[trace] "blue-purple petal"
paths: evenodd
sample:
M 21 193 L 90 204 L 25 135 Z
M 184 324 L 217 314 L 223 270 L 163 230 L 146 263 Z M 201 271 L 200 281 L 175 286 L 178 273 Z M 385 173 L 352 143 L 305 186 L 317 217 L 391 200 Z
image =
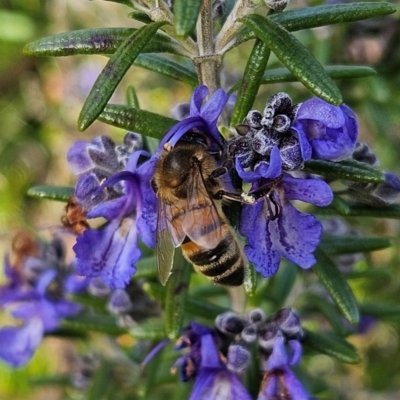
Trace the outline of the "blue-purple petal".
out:
M 201 85 L 197 87 L 196 87 L 191 98 L 190 103 L 190 116 L 199 116 L 202 104 L 207 95 L 209 91 L 206 85 Z
M 70 147 L 67 153 L 67 159 L 69 166 L 71 170 L 74 175 L 80 175 L 89 171 L 94 168 L 95 164 L 93 162 L 90 158 L 88 152 L 87 153 L 88 142 L 82 141 L 77 141 Z
M 318 159 L 322 159 L 338 161 L 348 157 L 353 153 L 357 139 L 358 131 L 355 113 L 346 105 L 334 106 L 318 98 L 314 98 L 302 103 L 296 116 L 296 119 L 292 127 L 298 134 L 302 150 L 307 152 L 304 139 L 305 135 L 312 148 L 312 157 Z
M 283 373 L 284 371 L 284 379 L 287 390 L 289 392 L 290 398 L 292 400 L 309 400 L 310 398 L 303 386 L 293 373 L 289 368 L 284 368 Z
M 113 288 L 124 288 L 136 270 L 134 264 L 140 257 L 141 253 L 137 245 L 137 230 L 135 226 L 135 220 L 131 218 L 125 218 L 122 220 L 114 220 L 101 230 L 91 229 L 87 229 L 82 235 L 77 238 L 77 242 L 73 248 L 77 258 L 77 269 L 79 274 L 90 277 L 101 276 L 108 285 Z
M 273 244 L 269 230 L 269 224 L 272 222 L 265 218 L 265 214 L 263 210 L 265 205 L 265 201 L 261 201 L 252 206 L 248 205 L 243 205 L 241 216 L 239 230 L 240 234 L 248 239 L 248 244 L 244 247 L 244 251 L 249 261 L 254 264 L 256 271 L 260 273 L 263 277 L 269 277 L 275 274 L 279 268 L 280 258 L 280 253 L 273 248 Z
M 270 239 L 272 243 L 272 249 L 290 261 L 305 269 L 310 268 L 316 261 L 313 254 L 320 241 L 322 230 L 322 226 L 313 215 L 304 214 L 295 209 L 290 202 L 282 202 L 283 209 L 281 214 L 275 221 L 269 221 L 268 226 L 270 235 Z
M 26 364 L 32 357 L 43 336 L 43 325 L 41 319 L 33 318 L 25 325 L 18 327 L 5 327 L 0 330 L 0 358 L 14 367 L 20 367 Z
M 288 200 L 299 200 L 319 206 L 327 206 L 333 201 L 333 194 L 331 188 L 325 181 L 318 179 L 309 179 L 295 178 L 288 174 L 285 174 L 282 180 L 282 186 L 285 192 L 285 198 Z

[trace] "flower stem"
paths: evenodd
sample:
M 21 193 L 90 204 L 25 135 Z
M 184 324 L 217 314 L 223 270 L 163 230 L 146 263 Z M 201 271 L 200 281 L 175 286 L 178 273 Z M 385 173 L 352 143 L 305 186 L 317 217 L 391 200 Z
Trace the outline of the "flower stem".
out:
M 200 82 L 202 84 L 206 85 L 210 90 L 209 95 L 215 92 L 220 86 L 220 68 L 222 61 L 222 57 L 215 54 L 214 48 L 213 33 L 212 2 L 211 0 L 203 0 L 199 20 L 197 24 L 197 34 L 199 50 L 199 56 L 194 57 L 193 61 L 196 67 Z

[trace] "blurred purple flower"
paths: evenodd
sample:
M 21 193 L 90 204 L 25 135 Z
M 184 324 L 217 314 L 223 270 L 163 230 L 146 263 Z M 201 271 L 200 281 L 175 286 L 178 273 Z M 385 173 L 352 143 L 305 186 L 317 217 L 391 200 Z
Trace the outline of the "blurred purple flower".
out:
M 186 381 L 190 379 L 195 379 L 193 389 L 189 400 L 216 400 L 220 399 L 233 400 L 251 400 L 251 398 L 239 379 L 236 373 L 231 371 L 227 367 L 226 362 L 222 359 L 217 346 L 216 332 L 212 329 L 192 322 L 181 339 L 181 343 L 177 347 L 178 350 L 184 348 L 189 347 L 189 352 L 178 360 L 175 365 L 181 367 L 181 377 L 182 381 Z
M 302 150 L 304 160 L 307 160 L 311 158 L 338 161 L 351 156 L 355 148 L 358 134 L 358 127 L 355 114 L 349 107 L 344 104 L 340 106 L 334 106 L 318 98 L 313 98 L 302 103 L 299 108 L 295 119 L 291 129 L 297 132 Z
M 288 354 L 286 347 L 286 341 L 284 336 L 279 332 L 274 339 L 272 352 L 268 358 L 263 364 L 263 368 L 265 374 L 257 400 L 268 400 L 274 398 L 283 398 L 283 395 L 292 400 L 309 400 L 309 397 L 302 385 L 290 369 L 289 366 L 295 365 L 300 361 L 301 355 L 301 346 L 299 340 L 290 340 L 287 342 L 292 354 Z
M 250 262 L 254 263 L 256 269 L 263 277 L 269 277 L 276 273 L 282 256 L 303 268 L 310 268 L 316 261 L 313 254 L 320 241 L 322 230 L 321 225 L 314 216 L 302 213 L 295 209 L 289 200 L 299 200 L 320 206 L 326 206 L 332 201 L 333 195 L 329 185 L 322 180 L 314 179 L 299 179 L 282 172 L 281 167 L 282 163 L 278 147 L 274 147 L 271 153 L 270 165 L 263 161 L 257 164 L 254 171 L 244 171 L 239 161 L 236 161 L 236 168 L 240 176 L 244 181 L 253 183 L 250 194 L 265 187 L 267 191 L 270 184 L 270 192 L 259 199 L 255 205 L 243 205 L 240 221 L 239 232 L 249 241 L 244 250 Z
M 23 321 L 23 325 L 15 326 L 7 326 L 0 329 L 0 358 L 15 367 L 21 366 L 28 362 L 42 339 L 44 334 L 58 329 L 62 318 L 74 315 L 80 312 L 81 306 L 67 299 L 66 294 L 85 290 L 87 281 L 75 275 L 72 267 L 64 264 L 64 254 L 60 246 L 59 240 L 54 240 L 50 243 L 40 245 L 41 253 L 36 257 L 28 255 L 19 261 L 18 265 L 14 266 L 10 264 L 7 256 L 5 267 L 8 280 L 0 289 L 0 304 L 4 309 L 9 310 L 12 316 Z
M 102 194 L 102 189 L 110 187 L 124 180 L 124 193 L 119 197 L 100 203 L 87 214 L 87 218 L 105 217 L 109 222 L 105 227 L 98 229 L 86 229 L 82 235 L 78 237 L 74 249 L 77 259 L 77 267 L 79 274 L 91 277 L 99 276 L 112 288 L 124 288 L 136 270 L 135 264 L 141 256 L 141 252 L 138 246 L 138 236 L 149 247 L 155 247 L 155 238 L 157 207 L 157 199 L 150 186 L 150 182 L 154 169 L 154 158 L 138 166 L 139 157 L 147 154 L 141 151 L 136 151 L 129 158 L 125 171 L 118 172 L 105 181 L 92 195 Z

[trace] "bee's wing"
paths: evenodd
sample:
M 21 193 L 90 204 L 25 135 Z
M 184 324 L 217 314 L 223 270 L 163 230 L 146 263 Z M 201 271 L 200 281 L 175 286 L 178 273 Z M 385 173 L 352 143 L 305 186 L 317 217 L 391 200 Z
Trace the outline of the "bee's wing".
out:
M 174 258 L 175 248 L 181 244 L 185 236 L 181 228 L 179 219 L 183 218 L 182 213 L 177 214 L 180 210 L 175 206 L 171 206 L 164 203 L 163 201 L 159 200 L 158 205 L 157 232 L 157 246 L 156 257 L 160 282 L 165 285 L 172 271 Z M 174 214 L 178 217 L 174 219 Z
M 184 219 L 182 223 L 182 228 L 185 234 L 197 245 L 207 249 L 214 249 L 220 243 L 223 238 L 222 224 L 224 224 L 224 220 L 220 216 L 219 212 L 206 188 L 201 172 L 200 166 L 193 166 L 191 173 L 190 180 L 188 187 L 188 202 L 187 211 Z

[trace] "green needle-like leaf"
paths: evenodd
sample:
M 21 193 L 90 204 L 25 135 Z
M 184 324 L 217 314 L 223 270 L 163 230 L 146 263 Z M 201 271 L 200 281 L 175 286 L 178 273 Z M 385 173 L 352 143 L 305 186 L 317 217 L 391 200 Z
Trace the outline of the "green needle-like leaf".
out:
M 382 237 L 344 236 L 331 236 L 323 238 L 321 244 L 325 251 L 329 254 L 335 255 L 342 254 L 349 254 L 361 252 L 367 252 L 379 250 L 387 248 L 391 246 L 391 240 L 388 238 Z
M 115 318 L 110 315 L 102 314 L 86 313 L 82 313 L 72 317 L 61 320 L 61 327 L 73 330 L 80 332 L 86 332 L 91 331 L 104 333 L 117 336 L 123 334 L 127 332 L 126 330 L 117 325 Z
M 323 26 L 347 22 L 357 21 L 389 14 L 396 12 L 396 5 L 386 2 L 353 2 L 355 3 L 341 4 L 325 5 L 313 7 L 308 7 L 301 9 L 272 14 L 269 18 L 278 23 L 291 32 Z M 255 38 L 255 34 L 247 29 L 245 29 L 240 33 L 240 38 L 236 44 L 240 44 L 244 41 Z
M 381 208 L 373 207 L 359 203 L 348 201 L 348 211 L 345 216 L 367 217 L 378 218 L 383 218 L 400 219 L 400 205 L 395 204 L 390 206 Z M 327 216 L 338 215 L 337 209 L 330 207 L 319 207 L 317 208 L 313 208 L 313 213 Z
M 322 160 L 310 160 L 305 163 L 305 170 L 310 173 L 322 175 L 327 178 L 332 179 L 340 179 L 359 182 L 372 183 L 381 183 L 385 182 L 385 177 L 383 173 L 367 164 L 354 160 L 345 160 L 337 162 Z
M 202 2 L 201 0 L 174 0 L 174 20 L 175 30 L 178 36 L 186 37 L 194 30 L 200 10 Z
M 78 120 L 78 129 L 82 131 L 91 125 L 101 113 L 121 80 L 129 68 L 133 63 L 147 43 L 154 35 L 159 28 L 165 24 L 165 22 L 158 22 L 144 26 L 127 38 L 110 59 L 95 83 L 83 107 Z
M 341 336 L 346 336 L 349 332 L 349 328 L 344 326 L 344 321 L 342 315 L 338 311 L 336 307 L 330 302 L 323 298 L 312 294 L 307 294 L 305 300 L 305 306 L 306 310 L 312 311 L 319 310 L 325 317 L 329 322 L 331 326 L 336 333 Z
M 355 2 L 347 4 L 337 4 L 303 8 L 303 9 L 274 14 L 271 18 L 276 22 L 282 25 L 291 32 L 299 30 L 347 22 L 357 21 L 374 17 L 390 14 L 396 12 L 396 5 L 386 2 Z
M 266 44 L 260 40 L 256 40 L 246 66 L 238 93 L 231 121 L 231 125 L 234 126 L 240 124 L 246 116 L 253 104 L 259 88 L 261 81 L 264 72 L 270 55 L 270 51 Z
M 350 287 L 338 268 L 335 264 L 326 254 L 321 248 L 318 248 L 315 253 L 317 261 L 313 268 L 314 271 L 327 290 L 338 307 L 349 322 L 354 325 L 358 324 L 360 316 L 356 300 Z
M 187 301 L 185 306 L 185 310 L 188 315 L 205 318 L 213 322 L 217 316 L 225 312 L 229 311 L 229 309 L 212 303 L 196 297 L 188 296 Z
M 139 103 L 139 101 L 135 90 L 133 86 L 131 85 L 129 85 L 126 92 L 126 101 L 128 106 L 134 108 L 140 108 Z
M 355 347 L 349 343 L 341 337 L 330 333 L 326 333 L 322 334 L 306 330 L 305 329 L 305 336 L 303 342 L 305 345 L 313 348 L 319 352 L 336 358 L 346 363 L 352 364 L 356 364 L 360 362 L 360 358 Z
M 86 29 L 63 33 L 58 34 L 42 38 L 26 45 L 23 50 L 25 55 L 34 56 L 68 56 L 84 54 L 96 54 L 107 55 L 114 54 L 117 49 L 122 45 L 127 38 L 137 31 L 137 29 L 131 28 L 100 28 L 96 29 Z M 173 54 L 179 54 L 177 42 L 165 35 L 157 32 L 147 43 L 142 50 L 143 53 L 154 53 L 165 52 Z
M 156 72 L 173 79 L 187 83 L 193 87 L 198 86 L 198 80 L 196 72 L 192 69 L 187 66 L 163 56 L 158 55 L 154 54 L 149 55 L 147 54 L 141 54 L 135 61 L 135 65 L 139 66 L 148 70 Z
M 380 319 L 383 318 L 400 318 L 400 305 L 396 304 L 396 305 L 381 304 L 371 303 L 365 303 L 360 305 L 360 310 L 363 314 L 375 317 Z
M 140 340 L 142 339 L 147 340 L 161 340 L 165 339 L 165 329 L 164 324 L 162 320 L 158 318 L 150 318 L 131 328 L 129 332 L 135 339 Z
M 181 251 L 175 252 L 174 267 L 170 276 L 166 284 L 165 307 L 165 312 L 164 316 L 165 320 L 165 330 L 168 338 L 173 339 L 178 339 L 183 324 L 185 313 L 185 308 L 191 273 L 192 271 L 192 267 L 189 263 L 183 256 Z
M 265 18 L 259 15 L 252 14 L 241 19 L 241 21 L 254 32 L 257 37 L 263 41 L 291 73 L 312 92 L 324 100 L 335 105 L 340 105 L 342 102 L 342 97 L 340 92 L 336 85 L 326 72 L 322 66 L 308 51 L 300 42 L 283 27 L 269 18 Z
M 328 76 L 334 79 L 349 79 L 367 77 L 376 75 L 376 72 L 373 68 L 364 66 L 352 66 L 333 65 L 329 66 L 323 66 L 324 69 Z M 298 82 L 297 78 L 289 71 L 285 68 L 279 68 L 275 69 L 272 69 L 264 73 L 260 83 L 261 85 L 266 84 L 280 83 L 287 82 Z M 228 92 L 231 93 L 235 91 L 240 87 L 241 80 L 234 83 Z
M 37 198 L 54 200 L 55 201 L 68 202 L 70 198 L 74 195 L 74 187 L 66 186 L 36 186 L 29 189 L 27 193 L 28 196 Z
M 140 133 L 153 138 L 160 139 L 164 136 L 165 132 L 179 121 L 147 111 L 120 105 L 108 104 L 98 118 L 101 121 L 110 125 Z

